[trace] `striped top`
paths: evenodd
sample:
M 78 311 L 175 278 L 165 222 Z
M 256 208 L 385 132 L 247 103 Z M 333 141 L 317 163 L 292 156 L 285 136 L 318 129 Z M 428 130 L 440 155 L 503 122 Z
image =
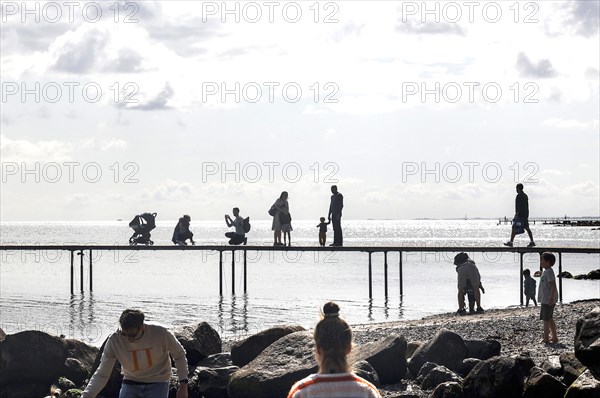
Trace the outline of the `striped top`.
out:
M 295 383 L 288 394 L 288 398 L 326 398 L 382 398 L 376 387 L 362 378 L 351 373 L 342 373 L 340 374 L 313 374 Z

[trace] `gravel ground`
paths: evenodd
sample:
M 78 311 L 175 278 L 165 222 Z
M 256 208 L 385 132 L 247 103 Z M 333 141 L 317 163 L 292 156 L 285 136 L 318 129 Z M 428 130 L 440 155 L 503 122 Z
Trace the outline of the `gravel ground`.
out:
M 550 357 L 556 357 L 564 352 L 572 352 L 577 320 L 596 307 L 600 306 L 600 299 L 573 302 L 556 306 L 554 314 L 559 340 L 557 344 L 543 344 L 542 339 L 542 322 L 539 318 L 539 307 L 512 307 L 504 309 L 489 310 L 482 314 L 459 316 L 452 314 L 441 314 L 417 320 L 392 322 L 375 324 L 353 325 L 354 339 L 356 345 L 385 338 L 393 334 L 403 335 L 407 341 L 426 341 L 433 337 L 440 329 L 447 329 L 460 335 L 465 339 L 495 339 L 501 343 L 501 355 L 507 356 L 527 352 L 533 359 L 537 366 Z M 383 386 L 381 390 L 383 397 L 400 397 L 410 392 L 417 396 L 424 397 L 429 396 L 412 383 Z

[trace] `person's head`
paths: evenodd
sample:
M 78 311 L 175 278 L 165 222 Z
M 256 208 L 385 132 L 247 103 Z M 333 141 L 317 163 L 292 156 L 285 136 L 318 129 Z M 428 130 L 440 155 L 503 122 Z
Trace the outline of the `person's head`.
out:
M 454 265 L 456 265 L 458 266 L 466 262 L 469 258 L 467 254 L 468 253 L 462 252 L 460 253 L 458 253 L 454 258 Z
M 523 276 L 528 277 L 530 277 L 530 271 L 529 269 L 525 269 L 523 272 Z
M 140 337 L 143 330 L 144 322 L 145 317 L 143 312 L 138 310 L 131 309 L 127 309 L 122 312 L 119 320 L 120 328 L 120 333 L 124 336 L 129 340 L 135 340 Z
M 288 198 L 288 193 L 287 191 L 283 191 L 280 195 L 280 199 L 285 200 L 289 199 Z
M 188 215 L 184 215 L 183 217 L 186 221 L 190 222 L 188 221 L 191 221 L 191 217 Z
M 325 222 L 325 217 L 320 217 L 320 221 L 323 222 Z
M 240 211 L 239 208 L 235 207 L 232 210 L 234 216 L 236 217 L 238 216 Z
M 317 358 L 321 373 L 344 373 L 349 371 L 349 366 L 347 358 L 352 346 L 352 332 L 350 327 L 346 321 L 339 316 L 339 306 L 333 302 L 328 302 L 323 306 L 322 313 L 322 318 L 315 328 L 314 333 L 314 338 L 316 346 Z
M 332 185 L 331 187 L 331 191 L 333 194 L 337 194 L 338 188 L 337 190 L 337 185 Z
M 545 269 L 545 268 L 549 268 L 553 266 L 554 265 L 556 261 L 556 257 L 552 253 L 548 252 L 544 252 L 540 257 L 540 266 Z
M 523 184 L 522 183 L 518 183 L 516 186 L 516 191 L 518 192 L 522 192 L 524 188 Z

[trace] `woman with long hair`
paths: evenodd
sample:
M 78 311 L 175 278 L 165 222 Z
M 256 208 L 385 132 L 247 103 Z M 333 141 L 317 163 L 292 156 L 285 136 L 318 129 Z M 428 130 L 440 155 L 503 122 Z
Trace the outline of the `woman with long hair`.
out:
M 288 394 L 288 398 L 309 398 L 313 397 L 326 398 L 348 397 L 359 398 L 382 398 L 376 387 L 369 382 L 351 372 L 348 356 L 352 348 L 352 331 L 346 321 L 339 316 L 339 306 L 333 302 L 327 302 L 323 308 L 321 321 L 315 326 L 314 337 L 316 348 L 316 358 L 319 365 L 319 372 L 303 379 L 294 384 Z

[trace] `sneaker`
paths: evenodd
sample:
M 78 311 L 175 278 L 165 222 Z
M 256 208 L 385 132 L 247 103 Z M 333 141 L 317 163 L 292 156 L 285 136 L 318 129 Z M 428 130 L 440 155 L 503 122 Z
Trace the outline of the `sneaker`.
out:
M 456 313 L 458 315 L 466 315 L 466 310 L 464 309 L 458 309 Z
M 477 313 L 481 313 L 485 312 L 483 308 L 479 307 L 478 307 L 476 311 Z
M 512 247 L 513 247 L 513 242 L 509 241 L 502 244 L 505 246 Z
M 532 241 L 526 246 L 529 247 L 535 247 L 536 245 L 534 241 Z

